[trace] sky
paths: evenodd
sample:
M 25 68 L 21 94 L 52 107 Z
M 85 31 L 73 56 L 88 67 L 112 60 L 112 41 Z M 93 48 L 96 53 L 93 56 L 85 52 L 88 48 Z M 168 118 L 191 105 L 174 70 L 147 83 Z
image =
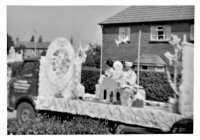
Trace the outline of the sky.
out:
M 74 40 L 74 45 L 82 44 L 84 45 L 88 43 L 95 43 L 102 44 L 102 31 L 100 26 L 98 23 L 126 8 L 128 6 L 7 6 L 7 30 L 8 34 L 12 36 L 14 41 L 18 36 L 20 41 L 30 41 L 32 35 L 35 35 L 37 39 L 39 35 L 42 35 L 44 41 L 51 41 L 57 37 L 65 37 L 69 39 L 72 35 Z

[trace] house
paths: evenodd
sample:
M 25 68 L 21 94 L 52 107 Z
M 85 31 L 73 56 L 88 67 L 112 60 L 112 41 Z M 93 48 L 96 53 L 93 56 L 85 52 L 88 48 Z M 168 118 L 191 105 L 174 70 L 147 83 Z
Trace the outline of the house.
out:
M 135 67 L 137 67 L 138 44 L 139 42 L 139 31 L 141 31 L 140 44 L 140 69 L 144 70 L 163 71 L 168 66 L 168 62 L 164 55 L 164 53 L 168 51 L 173 53 L 173 46 L 167 42 L 171 39 L 170 34 L 177 34 L 182 40 L 185 33 L 187 37 L 187 41 L 194 42 L 194 6 L 131 6 L 99 23 L 102 29 L 102 53 L 103 51 L 102 61 L 103 70 L 105 70 L 105 64 L 104 62 L 108 59 L 127 61 L 130 61 L 134 63 Z
M 24 53 L 23 51 L 23 59 L 31 58 L 36 57 L 40 57 L 41 55 L 45 55 L 48 47 L 50 43 L 51 42 L 17 42 L 15 46 L 15 48 L 19 48 L 19 47 L 23 49 Z M 36 49 L 36 54 L 35 52 Z

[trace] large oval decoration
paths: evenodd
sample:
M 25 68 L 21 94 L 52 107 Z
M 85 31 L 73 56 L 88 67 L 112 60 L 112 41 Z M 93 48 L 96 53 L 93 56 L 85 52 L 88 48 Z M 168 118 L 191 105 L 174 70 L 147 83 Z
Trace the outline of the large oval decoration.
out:
M 53 41 L 52 42 L 48 48 L 46 56 L 46 73 L 48 78 L 51 83 L 57 87 L 59 91 L 61 91 L 67 88 L 68 88 L 69 82 L 72 80 L 73 76 L 73 68 L 75 56 L 74 50 L 72 46 L 69 41 L 65 38 L 59 37 L 61 38 L 57 38 Z

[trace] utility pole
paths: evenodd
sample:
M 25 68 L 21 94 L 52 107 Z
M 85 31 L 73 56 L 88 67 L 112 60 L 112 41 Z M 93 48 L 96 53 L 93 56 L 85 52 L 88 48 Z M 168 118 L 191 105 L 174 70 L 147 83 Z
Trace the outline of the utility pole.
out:
M 38 33 L 36 29 L 33 28 L 33 30 L 35 34 L 35 41 L 34 39 L 35 45 L 35 58 L 37 55 L 36 51 L 37 49 L 36 50 L 37 46 L 36 35 Z
M 140 52 L 141 38 L 141 30 L 139 30 L 139 35 L 138 48 L 138 58 L 137 67 L 138 65 L 137 70 L 137 83 L 139 86 L 139 78 L 140 64 Z

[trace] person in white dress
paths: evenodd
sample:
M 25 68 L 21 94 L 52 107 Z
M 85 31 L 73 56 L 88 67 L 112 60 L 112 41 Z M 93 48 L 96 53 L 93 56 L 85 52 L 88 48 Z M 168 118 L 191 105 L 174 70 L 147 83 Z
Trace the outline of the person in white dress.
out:
M 135 73 L 132 69 L 132 62 L 125 62 L 125 69 L 123 73 L 124 78 L 123 81 L 124 81 L 123 86 L 124 89 L 122 94 L 121 97 L 122 97 L 121 100 L 122 100 L 121 102 L 123 106 L 131 106 L 136 92 L 136 81 L 137 77 Z
M 124 75 L 123 74 L 123 64 L 119 61 L 115 61 L 113 65 L 114 70 L 113 74 L 112 79 L 119 83 L 120 85 L 123 84 L 124 77 L 123 79 Z

